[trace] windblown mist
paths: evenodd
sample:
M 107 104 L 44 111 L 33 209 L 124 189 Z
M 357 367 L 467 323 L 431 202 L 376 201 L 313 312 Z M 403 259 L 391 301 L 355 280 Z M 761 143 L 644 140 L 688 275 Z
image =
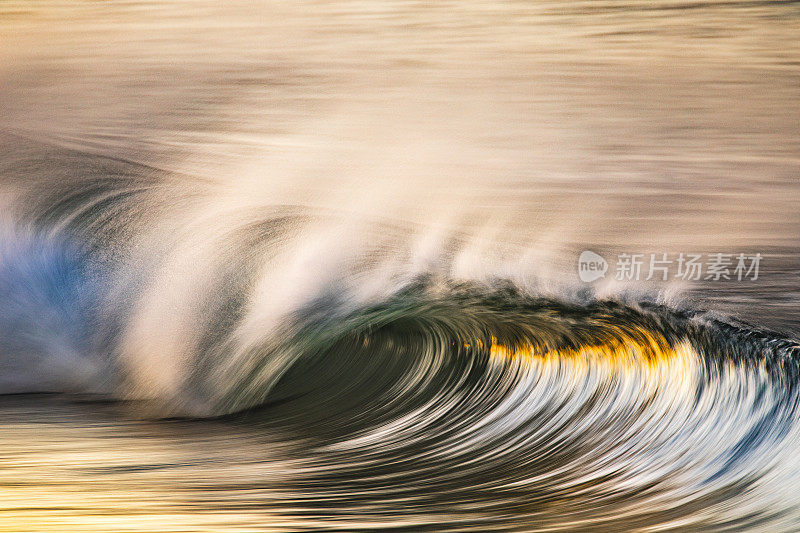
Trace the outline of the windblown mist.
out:
M 800 6 L 793 1 L 540 1 L 386 2 L 1 1 L 0 6 L 0 531 L 792 531 L 800 528 Z M 586 249 L 608 264 L 595 281 L 581 281 L 578 259 Z M 683 258 L 701 255 L 704 272 L 686 277 Z M 622 267 L 630 257 L 641 257 L 641 276 Z

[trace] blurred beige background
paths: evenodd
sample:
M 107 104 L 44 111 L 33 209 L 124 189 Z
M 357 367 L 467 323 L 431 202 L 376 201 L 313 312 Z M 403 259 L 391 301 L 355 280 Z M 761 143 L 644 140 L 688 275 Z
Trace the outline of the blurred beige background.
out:
M 223 195 L 236 206 L 289 205 L 337 210 L 357 216 L 415 223 L 419 233 L 465 234 L 475 254 L 493 255 L 502 247 L 551 276 L 574 276 L 576 252 L 586 247 L 607 252 L 764 252 L 767 286 L 711 286 L 725 298 L 744 290 L 783 299 L 798 288 L 797 244 L 800 235 L 800 8 L 796 3 L 736 1 L 689 3 L 662 0 L 634 2 L 379 2 L 0 2 L 0 172 L 8 195 L 20 183 L 91 179 L 106 166 L 94 156 L 135 163 L 115 172 L 176 182 L 178 195 L 210 182 L 209 196 Z M 485 269 L 504 276 L 507 272 L 491 259 Z M 795 309 L 797 294 L 780 304 Z

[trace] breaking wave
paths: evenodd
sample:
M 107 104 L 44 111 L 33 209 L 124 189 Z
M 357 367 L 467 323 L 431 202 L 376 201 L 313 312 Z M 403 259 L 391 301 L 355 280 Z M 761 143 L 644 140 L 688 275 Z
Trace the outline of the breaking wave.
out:
M 289 208 L 221 217 L 219 212 L 185 209 L 180 230 L 169 216 L 142 224 L 134 209 L 159 210 L 101 184 L 65 202 L 9 224 L 0 259 L 0 326 L 4 392 L 51 390 L 101 393 L 117 399 L 134 399 L 150 415 L 196 418 L 223 417 L 307 442 L 309 449 L 288 484 L 296 489 L 293 507 L 308 515 L 323 501 L 328 513 L 382 522 L 402 508 L 396 527 L 417 530 L 533 530 L 610 528 L 725 529 L 776 527 L 790 530 L 799 520 L 796 494 L 786 489 L 800 480 L 798 405 L 798 342 L 770 332 L 644 298 L 598 298 L 579 289 L 556 294 L 508 280 L 458 278 L 444 258 L 416 262 L 414 253 L 399 253 L 406 229 L 383 224 L 369 246 L 341 240 L 332 216 Z M 442 246 L 441 257 L 457 257 L 458 238 Z

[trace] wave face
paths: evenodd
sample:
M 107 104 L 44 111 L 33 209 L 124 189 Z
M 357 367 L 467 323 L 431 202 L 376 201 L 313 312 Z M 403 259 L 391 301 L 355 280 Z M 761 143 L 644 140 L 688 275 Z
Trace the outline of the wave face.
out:
M 444 530 L 624 530 L 652 528 L 704 530 L 791 529 L 797 520 L 797 498 L 781 489 L 796 481 L 800 468 L 796 455 L 798 398 L 796 388 L 798 344 L 652 309 L 640 309 L 609 302 L 573 305 L 527 297 L 508 287 L 486 293 L 469 285 L 429 293 L 430 288 L 415 287 L 378 307 L 361 312 L 334 343 L 327 339 L 288 371 L 275 390 L 275 403 L 262 415 L 311 433 L 318 450 L 305 460 L 298 487 L 302 503 L 313 507 L 320 498 L 341 517 L 354 514 L 379 520 L 404 509 L 399 523 L 409 528 Z

